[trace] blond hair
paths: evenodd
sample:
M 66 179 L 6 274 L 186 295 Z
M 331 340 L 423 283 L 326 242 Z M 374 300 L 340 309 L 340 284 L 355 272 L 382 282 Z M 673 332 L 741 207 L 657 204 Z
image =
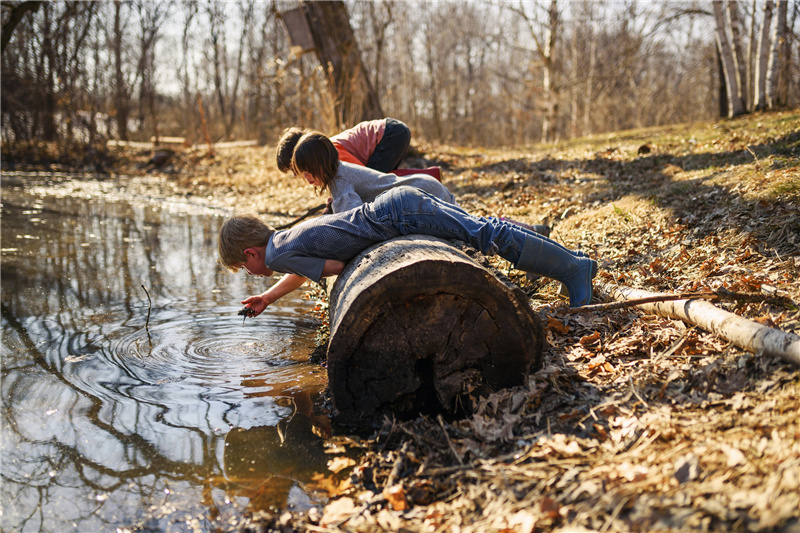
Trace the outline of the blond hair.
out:
M 254 215 L 239 215 L 227 220 L 221 227 L 219 232 L 218 251 L 220 264 L 231 272 L 237 272 L 241 267 L 236 265 L 245 263 L 247 259 L 243 251 L 248 248 L 263 246 L 267 244 L 275 229 L 262 221 Z

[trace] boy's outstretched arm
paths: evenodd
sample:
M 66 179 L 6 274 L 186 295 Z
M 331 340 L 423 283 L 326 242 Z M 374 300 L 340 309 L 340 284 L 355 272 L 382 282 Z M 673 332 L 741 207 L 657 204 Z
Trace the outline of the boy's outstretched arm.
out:
M 253 316 L 257 316 L 263 312 L 267 307 L 282 297 L 290 293 L 303 285 L 307 278 L 294 274 L 286 274 L 281 280 L 259 296 L 251 296 L 240 302 L 254 310 Z M 323 277 L 338 275 L 344 270 L 345 262 L 329 259 L 325 261 L 322 273 Z
M 252 316 L 257 316 L 263 312 L 267 307 L 282 297 L 300 287 L 305 282 L 307 278 L 294 274 L 286 274 L 280 281 L 262 294 L 248 297 L 240 302 L 255 311 Z

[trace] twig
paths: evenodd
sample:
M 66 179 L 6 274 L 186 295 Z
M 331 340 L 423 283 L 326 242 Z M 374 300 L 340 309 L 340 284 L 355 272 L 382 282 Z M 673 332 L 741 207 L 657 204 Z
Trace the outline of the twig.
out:
M 144 285 L 142 284 L 141 286 L 145 292 L 148 298 L 148 311 L 146 321 L 146 330 L 149 334 L 149 322 L 152 303 L 151 300 L 149 293 Z
M 438 415 L 437 418 L 445 437 L 448 445 L 451 451 L 455 457 L 458 461 L 460 465 L 463 465 L 464 463 L 461 457 L 458 453 L 455 447 L 450 438 L 445 426 L 441 415 Z
M 665 294 L 628 300 L 590 305 L 568 309 L 565 313 L 572 314 L 617 309 L 651 303 L 676 300 L 704 298 L 715 299 L 719 298 L 716 292 L 694 292 L 690 293 Z
M 565 313 L 570 314 L 619 309 L 627 307 L 653 303 L 680 300 L 702 299 L 735 301 L 739 303 L 766 303 L 777 306 L 787 307 L 796 305 L 791 299 L 781 296 L 770 296 L 759 293 L 739 293 L 722 288 L 714 291 L 693 292 L 670 294 L 661 294 L 628 300 L 597 304 L 568 309 Z
M 322 204 L 308 210 L 307 212 L 294 220 L 288 223 L 276 227 L 273 229 L 279 230 L 286 229 L 298 223 L 308 217 L 320 211 L 325 208 L 327 204 Z

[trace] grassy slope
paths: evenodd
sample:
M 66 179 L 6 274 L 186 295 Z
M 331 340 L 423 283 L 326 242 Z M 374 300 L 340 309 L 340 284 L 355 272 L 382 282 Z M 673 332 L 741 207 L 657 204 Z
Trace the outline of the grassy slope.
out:
M 773 358 L 749 354 L 694 326 L 629 309 L 567 315 L 554 282 L 529 282 L 502 260 L 495 263 L 525 290 L 548 330 L 545 368 L 529 377 L 528 385 L 480 399 L 477 412 L 468 419 L 447 422 L 424 418 L 391 424 L 357 443 L 369 450 L 352 472 L 350 487 L 320 513 L 283 515 L 282 524 L 309 531 L 513 531 L 548 531 L 560 528 L 586 528 L 600 531 L 659 530 L 772 531 L 800 527 L 800 386 L 797 368 Z M 418 146 L 421 158 L 408 160 L 410 166 L 438 164 L 459 202 L 472 212 L 554 224 L 554 238 L 597 256 L 604 267 L 598 279 L 652 291 L 689 291 L 721 288 L 764 295 L 765 301 L 720 306 L 763 324 L 800 334 L 800 129 L 800 111 L 794 110 L 705 124 L 662 127 L 595 136 L 547 146 L 488 151 L 444 146 Z M 222 150 L 211 160 L 201 152 L 179 154 L 166 178 L 137 168 L 149 155 L 132 153 L 115 168 L 120 174 L 143 174 L 144 178 L 125 181 L 130 190 L 161 188 L 164 194 L 190 195 L 209 204 L 261 212 L 279 224 L 322 201 L 276 170 L 270 149 Z M 276 523 L 278 514 L 247 518 L 254 529 Z M 795 305 L 765 303 L 767 295 L 791 298 Z
M 527 387 L 504 391 L 481 401 L 474 417 L 449 423 L 426 419 L 388 425 L 374 436 L 373 448 L 356 471 L 352 492 L 328 508 L 323 523 L 341 523 L 341 529 L 369 531 L 405 527 L 410 530 L 525 531 L 578 527 L 604 531 L 653 530 L 773 530 L 800 526 L 800 384 L 796 368 L 774 359 L 747 353 L 693 326 L 628 309 L 579 315 L 567 315 L 552 283 L 530 284 L 500 260 L 496 265 L 520 284 L 549 328 L 545 369 L 531 376 Z M 707 124 L 629 131 L 545 147 L 486 152 L 445 147 L 425 147 L 426 162 L 446 166 L 447 183 L 471 212 L 506 215 L 528 222 L 551 221 L 557 239 L 597 255 L 605 267 L 600 279 L 654 291 L 683 291 L 725 288 L 738 291 L 782 295 L 800 303 L 800 113 L 794 111 Z M 775 306 L 760 302 L 720 306 L 767 325 L 800 334 L 800 313 L 795 305 Z M 404 511 L 392 510 L 401 495 L 410 507 Z M 401 475 L 385 485 L 399 464 Z

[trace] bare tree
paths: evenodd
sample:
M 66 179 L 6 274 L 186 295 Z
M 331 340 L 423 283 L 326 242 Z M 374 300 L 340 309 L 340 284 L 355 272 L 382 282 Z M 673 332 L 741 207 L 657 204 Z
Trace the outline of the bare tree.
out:
M 237 4 L 239 8 L 239 19 L 242 28 L 238 45 L 233 76 L 233 86 L 231 90 L 230 101 L 230 111 L 228 124 L 226 130 L 230 136 L 233 131 L 237 116 L 239 89 L 244 67 L 243 56 L 249 35 L 254 11 L 254 0 L 248 0 Z
M 733 0 L 726 1 L 726 11 L 730 29 L 733 57 L 734 62 L 736 66 L 737 86 L 739 90 L 738 97 L 745 109 L 748 109 L 748 70 L 743 47 L 742 31 L 738 7 L 740 2 Z
M 774 0 L 766 0 L 764 7 L 761 29 L 758 45 L 757 62 L 754 70 L 755 76 L 754 84 L 755 88 L 754 103 L 754 109 L 759 110 L 766 109 L 768 104 L 767 99 L 767 71 L 769 58 L 771 29 L 774 8 L 775 6 Z
M 728 37 L 726 29 L 726 23 L 723 9 L 722 0 L 714 0 L 712 2 L 716 24 L 715 33 L 717 45 L 719 51 L 725 85 L 727 91 L 728 109 L 727 113 L 729 117 L 736 117 L 746 112 L 742 99 L 739 83 L 739 77 L 733 50 Z
M 224 137 L 228 138 L 230 134 L 230 123 L 225 119 L 228 115 L 227 109 L 228 95 L 227 42 L 226 44 L 225 25 L 227 17 L 224 3 L 217 0 L 209 0 L 205 7 L 208 20 L 208 37 L 211 45 L 209 51 L 212 69 L 213 86 L 219 112 L 224 128 Z
M 543 143 L 552 140 L 554 123 L 556 119 L 557 107 L 557 99 L 555 83 L 556 69 L 556 62 L 555 58 L 559 24 L 559 14 L 557 0 L 550 0 L 549 5 L 546 10 L 547 14 L 546 21 L 542 23 L 536 13 L 529 14 L 525 7 L 525 3 L 520 2 L 518 6 L 510 8 L 524 21 L 529 30 L 529 36 L 534 43 L 542 71 L 542 89 L 543 111 L 541 139 Z M 532 7 L 541 8 L 538 3 Z
M 139 27 L 138 41 L 139 47 L 139 58 L 137 66 L 139 89 L 139 129 L 143 134 L 147 115 L 148 113 L 152 119 L 153 134 L 157 143 L 159 138 L 158 119 L 156 109 L 156 88 L 154 84 L 156 64 L 155 57 L 155 49 L 163 24 L 168 20 L 168 16 L 171 11 L 172 2 L 153 2 L 146 0 L 137 0 L 134 4 L 138 15 Z
M 338 128 L 351 126 L 360 121 L 383 117 L 380 102 L 364 66 L 360 50 L 351 26 L 347 9 L 342 0 L 324 2 L 302 1 L 301 6 L 313 40 L 314 48 L 323 71 L 328 79 Z
M 128 127 L 130 115 L 130 84 L 125 75 L 124 56 L 125 28 L 128 24 L 129 11 L 126 4 L 120 0 L 116 0 L 114 4 L 113 25 L 107 39 L 114 58 L 113 63 L 114 77 L 113 82 L 115 118 L 117 125 L 117 134 L 121 140 L 128 141 Z
M 784 63 L 786 62 L 788 54 L 788 37 L 787 18 L 788 4 L 787 0 L 778 0 L 778 15 L 777 20 L 771 35 L 771 50 L 767 69 L 766 86 L 767 105 L 770 109 L 780 106 L 780 100 L 778 94 L 781 78 L 781 74 L 785 72 Z
M 191 88 L 191 84 L 189 70 L 191 38 L 191 29 L 198 12 L 196 3 L 186 3 L 181 5 L 183 6 L 184 17 L 182 22 L 181 43 L 181 61 L 179 69 L 179 75 L 181 79 L 183 101 L 182 120 L 184 134 L 186 141 L 190 143 L 194 141 L 195 123 L 193 119 L 195 115 L 194 111 L 195 105 L 194 93 Z

